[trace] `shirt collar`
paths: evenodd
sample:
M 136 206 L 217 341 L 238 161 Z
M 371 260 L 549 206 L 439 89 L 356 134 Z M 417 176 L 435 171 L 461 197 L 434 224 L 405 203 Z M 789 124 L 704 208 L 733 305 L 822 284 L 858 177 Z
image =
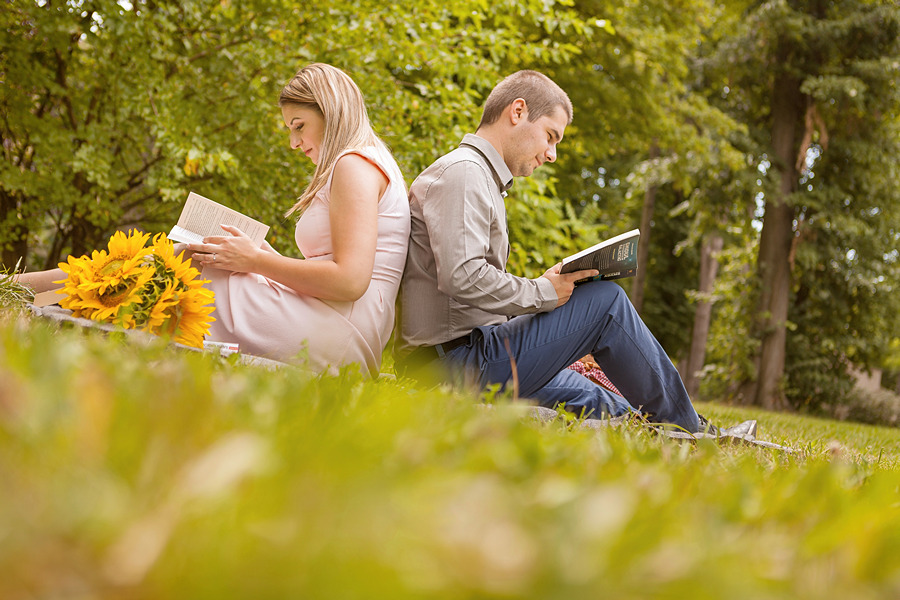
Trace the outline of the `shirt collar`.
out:
M 500 191 L 504 194 L 513 186 L 513 175 L 499 153 L 490 142 L 480 137 L 473 134 L 466 134 L 459 146 L 465 145 L 473 148 L 483 155 L 494 172 Z

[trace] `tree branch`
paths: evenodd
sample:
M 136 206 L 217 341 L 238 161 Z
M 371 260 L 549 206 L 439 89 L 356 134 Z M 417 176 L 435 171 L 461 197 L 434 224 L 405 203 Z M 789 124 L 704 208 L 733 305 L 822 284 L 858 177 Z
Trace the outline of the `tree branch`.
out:
M 188 64 L 207 56 L 211 54 L 219 52 L 227 48 L 246 43 L 254 40 L 257 36 L 251 36 L 230 41 L 202 51 L 188 58 Z
M 57 60 L 56 71 L 56 82 L 63 90 L 68 90 L 65 73 L 66 69 L 66 64 L 57 48 L 53 50 Z M 77 125 L 74 114 L 74 110 L 68 94 L 63 94 L 61 99 L 66 108 L 69 119 L 69 123 L 73 131 L 77 131 Z

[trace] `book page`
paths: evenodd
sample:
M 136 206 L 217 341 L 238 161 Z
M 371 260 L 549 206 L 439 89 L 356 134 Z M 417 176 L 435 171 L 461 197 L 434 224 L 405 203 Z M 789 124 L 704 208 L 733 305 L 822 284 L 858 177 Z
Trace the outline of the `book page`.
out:
M 169 239 L 176 242 L 193 243 L 202 243 L 204 236 L 199 234 L 194 233 L 175 224 L 168 235 Z M 222 234 L 227 234 L 223 230 Z
M 254 244 L 261 245 L 269 230 L 268 226 L 241 213 L 195 193 L 190 192 L 178 221 L 167 236 L 175 242 L 200 243 L 204 237 L 219 235 L 231 235 L 221 229 L 220 224 L 230 225 L 239 229 L 253 240 Z

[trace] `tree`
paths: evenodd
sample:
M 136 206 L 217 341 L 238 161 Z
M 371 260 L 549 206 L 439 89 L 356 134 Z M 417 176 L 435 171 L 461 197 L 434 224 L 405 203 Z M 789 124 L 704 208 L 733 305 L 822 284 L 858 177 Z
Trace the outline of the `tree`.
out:
M 750 5 L 737 35 L 721 43 L 718 67 L 728 72 L 729 91 L 723 103 L 734 117 L 747 123 L 757 148 L 755 153 L 762 174 L 760 192 L 764 205 L 756 269 L 757 308 L 753 335 L 759 343 L 754 377 L 744 382 L 743 394 L 750 402 L 768 407 L 784 406 L 789 395 L 797 405 L 809 399 L 822 384 L 804 390 L 802 372 L 812 375 L 831 368 L 841 372 L 856 345 L 832 336 L 831 322 L 864 338 L 872 336 L 871 319 L 880 320 L 889 304 L 878 299 L 878 271 L 884 275 L 886 254 L 896 243 L 896 231 L 879 222 L 897 222 L 898 192 L 885 186 L 884 174 L 896 171 L 896 123 L 881 116 L 896 113 L 899 98 L 895 84 L 898 61 L 898 8 L 890 2 L 865 2 L 781 1 Z M 874 188 L 879 190 L 877 207 L 869 199 Z M 870 299 L 860 311 L 859 297 Z M 788 348 L 801 349 L 788 358 Z M 818 320 L 805 320 L 808 314 L 816 314 Z
M 689 396 L 694 397 L 698 395 L 700 384 L 700 373 L 704 365 L 713 305 L 712 297 L 718 269 L 718 256 L 722 249 L 724 240 L 720 234 L 714 232 L 704 237 L 701 250 L 698 296 L 692 332 L 690 349 L 687 358 L 683 378 Z

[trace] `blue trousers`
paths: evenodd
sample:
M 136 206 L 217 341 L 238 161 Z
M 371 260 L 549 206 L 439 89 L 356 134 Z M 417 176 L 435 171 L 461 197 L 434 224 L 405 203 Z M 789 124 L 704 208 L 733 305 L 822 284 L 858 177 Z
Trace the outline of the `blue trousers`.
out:
M 506 386 L 513 380 L 511 358 L 515 360 L 520 397 L 537 399 L 540 404 L 551 408 L 564 403 L 566 410 L 595 417 L 606 415 L 616 416 L 632 410 L 639 410 L 654 422 L 673 423 L 693 432 L 699 429 L 698 417 L 679 374 L 661 346 L 642 321 L 622 288 L 614 282 L 597 281 L 579 285 L 567 303 L 551 312 L 516 317 L 502 324 L 475 328 L 468 343 L 447 352 L 442 363 L 453 371 L 462 370 L 467 380 L 473 381 L 482 387 L 496 383 Z M 566 367 L 590 353 L 609 378 L 622 393 L 628 402 Z

